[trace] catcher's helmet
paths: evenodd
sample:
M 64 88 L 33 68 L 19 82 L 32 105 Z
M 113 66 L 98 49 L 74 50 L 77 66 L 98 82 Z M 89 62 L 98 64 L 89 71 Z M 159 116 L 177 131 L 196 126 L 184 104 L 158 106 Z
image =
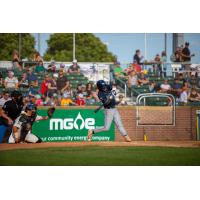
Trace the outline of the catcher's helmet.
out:
M 107 85 L 105 81 L 104 80 L 100 80 L 96 82 L 98 83 L 96 84 L 98 89 L 101 91 L 105 91 L 107 89 Z
M 27 104 L 27 105 L 25 109 L 25 111 L 30 110 L 34 111 L 35 109 L 36 111 L 37 107 L 35 104 L 31 103 Z

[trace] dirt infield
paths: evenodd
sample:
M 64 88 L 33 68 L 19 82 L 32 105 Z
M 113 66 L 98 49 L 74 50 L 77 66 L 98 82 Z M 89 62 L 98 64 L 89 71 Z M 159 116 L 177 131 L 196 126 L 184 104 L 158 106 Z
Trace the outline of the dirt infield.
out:
M 23 149 L 30 149 L 43 148 L 62 147 L 69 147 L 88 146 L 105 146 L 118 147 L 116 146 L 123 147 L 121 146 L 128 147 L 132 146 L 135 147 L 179 147 L 200 148 L 200 141 L 146 141 L 148 142 L 140 141 L 133 141 L 133 142 L 126 143 L 128 142 L 57 142 L 47 143 L 27 144 L 0 144 L 0 151 L 6 150 Z

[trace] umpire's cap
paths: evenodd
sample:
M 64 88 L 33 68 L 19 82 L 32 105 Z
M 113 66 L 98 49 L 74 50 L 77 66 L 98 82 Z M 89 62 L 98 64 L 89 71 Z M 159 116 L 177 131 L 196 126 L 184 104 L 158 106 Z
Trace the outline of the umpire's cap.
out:
M 12 90 L 11 97 L 13 97 L 18 98 L 18 97 L 22 96 L 21 92 L 20 92 L 16 90 L 14 90 L 13 92 Z
M 98 89 L 101 91 L 105 91 L 107 87 L 107 85 L 105 81 L 104 80 L 100 80 L 96 82 L 98 83 L 96 84 Z

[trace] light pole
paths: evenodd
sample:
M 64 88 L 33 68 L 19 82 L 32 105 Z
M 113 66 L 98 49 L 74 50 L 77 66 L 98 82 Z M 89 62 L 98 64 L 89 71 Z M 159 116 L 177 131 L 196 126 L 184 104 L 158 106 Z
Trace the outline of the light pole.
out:
M 77 41 L 75 41 L 76 37 L 75 39 L 75 33 L 73 33 L 73 60 L 77 59 L 76 58 L 76 46 L 75 42 Z
M 20 49 L 18 49 L 20 57 L 21 57 L 21 41 L 22 37 L 21 39 L 21 33 L 19 33 L 18 37 L 19 35 L 18 42 L 18 48 Z
M 144 43 L 145 49 L 144 56 L 144 60 L 148 59 L 147 58 L 147 35 L 148 34 L 144 33 Z
M 38 51 L 40 54 L 40 48 L 41 50 L 40 46 L 41 48 L 40 39 L 40 33 L 38 33 Z

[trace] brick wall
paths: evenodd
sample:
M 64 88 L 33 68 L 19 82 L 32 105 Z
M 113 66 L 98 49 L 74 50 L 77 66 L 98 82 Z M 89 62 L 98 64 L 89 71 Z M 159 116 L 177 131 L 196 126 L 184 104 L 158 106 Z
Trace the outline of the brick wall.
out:
M 123 124 L 128 133 L 132 140 L 143 140 L 143 136 L 145 132 L 146 133 L 148 140 L 196 140 L 196 110 L 200 110 L 200 107 L 185 107 L 181 106 L 183 107 L 177 107 L 176 110 L 176 122 L 175 126 L 154 126 L 136 127 L 136 107 L 119 107 L 118 110 L 121 116 Z M 116 141 L 123 141 L 123 139 L 120 134 L 116 127 Z

